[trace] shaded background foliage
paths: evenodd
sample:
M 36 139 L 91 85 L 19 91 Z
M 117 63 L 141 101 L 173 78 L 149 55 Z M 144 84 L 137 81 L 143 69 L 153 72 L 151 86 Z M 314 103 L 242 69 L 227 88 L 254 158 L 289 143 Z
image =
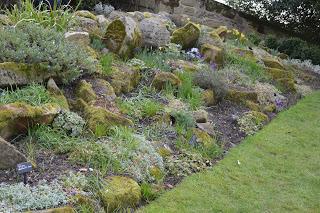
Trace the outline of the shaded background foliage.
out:
M 258 18 L 276 23 L 280 25 L 285 29 L 298 34 L 304 39 L 320 44 L 320 1 L 318 0 L 253 0 L 227 0 L 228 4 L 238 10 L 251 15 L 258 17 Z

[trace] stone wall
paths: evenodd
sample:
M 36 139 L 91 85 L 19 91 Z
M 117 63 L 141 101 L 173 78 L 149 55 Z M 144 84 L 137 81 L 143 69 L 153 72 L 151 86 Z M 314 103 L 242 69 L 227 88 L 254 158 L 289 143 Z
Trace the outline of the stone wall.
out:
M 235 28 L 243 32 L 248 33 L 252 32 L 269 33 L 283 35 L 280 28 L 264 23 L 252 17 L 245 16 L 245 15 L 238 12 L 230 7 L 218 2 L 211 0 L 136 0 L 136 4 L 137 4 L 140 10 L 155 12 L 165 11 L 171 14 L 176 20 L 180 19 L 181 20 L 189 18 L 193 21 L 213 27 L 226 26 L 229 28 Z

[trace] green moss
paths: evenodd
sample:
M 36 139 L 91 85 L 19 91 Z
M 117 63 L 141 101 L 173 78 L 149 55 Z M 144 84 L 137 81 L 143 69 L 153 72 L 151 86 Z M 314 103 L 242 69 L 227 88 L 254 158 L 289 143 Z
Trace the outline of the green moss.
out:
M 214 63 L 221 67 L 223 65 L 224 61 L 224 54 L 223 49 L 209 44 L 205 44 L 201 46 L 201 52 L 204 56 L 205 60 L 210 63 Z
M 277 60 L 272 58 L 262 58 L 263 61 L 266 67 L 274 68 L 284 70 L 284 66 Z
M 227 93 L 226 99 L 227 99 L 236 103 L 245 103 L 247 101 L 251 101 L 255 103 L 259 102 L 258 101 L 258 97 L 257 93 L 256 93 L 252 91 L 245 91 L 234 89 L 229 89 L 229 91 Z
M 97 98 L 97 96 L 92 88 L 92 85 L 84 80 L 81 80 L 77 88 L 76 94 L 78 98 L 79 98 L 87 102 L 88 103 L 90 103 L 96 100 Z
M 248 100 L 246 102 L 245 100 L 245 105 L 250 109 L 256 111 L 260 111 L 260 107 L 259 104 L 256 103 L 252 101 Z
M 214 106 L 217 102 L 216 98 L 215 97 L 214 91 L 212 90 L 208 90 L 210 89 L 203 91 L 202 95 L 202 99 L 206 107 L 207 106 Z
M 98 128 L 103 127 L 105 131 L 106 130 L 107 130 L 114 126 L 133 126 L 133 122 L 130 120 L 126 118 L 121 115 L 113 113 L 108 110 L 104 108 L 86 105 L 84 111 L 88 126 L 91 131 L 96 132 Z
M 104 40 L 106 44 L 107 48 L 113 52 L 118 53 L 123 44 L 124 40 L 126 36 L 126 28 L 124 24 L 121 20 L 117 19 L 110 23 L 108 26 L 105 36 L 106 39 Z
M 139 185 L 133 180 L 127 177 L 114 176 L 109 178 L 108 178 L 104 187 L 100 192 L 100 196 L 106 212 L 113 212 L 116 210 L 124 210 L 128 208 L 134 208 L 139 202 L 141 198 L 141 190 Z
M 171 42 L 173 43 L 180 44 L 184 50 L 185 49 L 186 49 L 194 47 L 200 35 L 200 28 L 197 24 L 190 22 L 185 25 L 185 26 L 174 31 L 171 38 Z
M 181 85 L 181 81 L 175 74 L 168 72 L 160 72 L 156 74 L 152 82 L 152 86 L 157 89 L 160 90 L 164 89 L 167 84 L 169 84 L 176 87 L 180 85 Z
M 160 168 L 156 167 L 152 167 L 151 169 L 150 167 L 150 174 L 154 179 L 155 177 L 155 180 L 159 181 L 164 177 L 164 173 L 163 172 Z
M 78 10 L 80 11 L 76 11 L 74 14 L 74 15 L 82 17 L 91 19 L 96 21 L 97 19 L 97 17 L 92 13 L 88 11 L 84 10 Z
M 221 26 L 219 27 L 212 32 L 213 33 L 217 34 L 221 39 L 224 39 L 228 31 L 228 28 L 225 26 Z
M 288 78 L 293 79 L 294 77 L 292 73 L 292 72 L 284 70 L 285 69 L 271 68 L 266 68 L 266 73 L 270 75 L 274 81 L 275 80 L 282 78 Z
M 296 92 L 295 81 L 293 79 L 289 78 L 279 78 L 281 79 L 277 79 L 277 83 L 280 88 L 281 91 L 288 92 Z
M 45 104 L 41 106 L 32 106 L 28 104 L 16 102 L 9 104 L 0 106 L 0 135 L 4 138 L 8 138 L 17 134 L 26 132 L 28 128 L 34 125 L 39 124 L 51 124 L 54 118 L 60 111 L 60 107 L 56 104 L 51 103 Z
M 137 86 L 139 82 L 141 77 L 140 72 L 138 68 L 130 67 L 123 65 L 114 65 L 116 66 L 112 66 L 111 83 L 112 87 L 114 88 L 114 92 L 118 95 L 122 93 L 126 93 L 130 92 Z
M 201 144 L 203 147 L 208 149 L 209 148 L 215 144 L 215 140 L 207 133 L 206 132 L 199 129 L 194 128 L 193 130 L 193 134 L 196 136 L 197 140 L 197 142 Z

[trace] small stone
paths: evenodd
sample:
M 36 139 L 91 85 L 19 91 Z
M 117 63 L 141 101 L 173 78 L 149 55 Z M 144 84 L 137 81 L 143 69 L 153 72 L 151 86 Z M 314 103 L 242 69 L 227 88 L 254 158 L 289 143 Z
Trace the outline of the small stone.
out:
M 0 169 L 6 169 L 15 168 L 18 163 L 26 162 L 27 160 L 25 156 L 21 153 L 11 144 L 0 137 Z

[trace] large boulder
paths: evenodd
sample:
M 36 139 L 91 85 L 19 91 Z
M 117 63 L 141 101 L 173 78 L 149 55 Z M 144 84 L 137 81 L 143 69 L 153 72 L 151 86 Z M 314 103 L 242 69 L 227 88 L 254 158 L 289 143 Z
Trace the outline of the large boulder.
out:
M 37 64 L 39 65 L 30 65 L 22 63 L 8 62 L 3 62 L 5 63 L 0 63 L 0 87 L 5 87 L 14 85 L 17 86 L 25 85 L 30 84 L 33 82 L 38 83 L 43 83 L 45 79 L 46 79 L 54 75 L 54 74 L 47 71 L 45 65 Z
M 25 162 L 27 161 L 26 157 L 21 153 L 11 144 L 6 141 L 1 137 L 0 138 L 0 170 L 3 169 L 15 168 L 15 167 L 18 163 Z
M 27 132 L 28 128 L 29 128 L 35 125 L 42 124 L 51 124 L 54 118 L 61 110 L 60 106 L 56 104 L 51 103 L 49 104 L 45 104 L 41 106 L 32 106 L 25 103 L 10 103 L 12 104 L 0 105 L 0 136 L 6 139 L 19 134 L 23 134 Z
M 106 180 L 106 184 L 100 192 L 100 196 L 103 204 L 104 206 L 105 212 L 113 212 L 116 210 L 124 210 L 129 208 L 133 208 L 138 205 L 141 198 L 141 191 L 140 187 L 137 182 L 127 177 L 116 176 L 112 176 L 114 177 L 111 177 Z
M 256 91 L 253 91 L 240 88 L 230 88 L 227 92 L 226 99 L 230 100 L 231 101 L 237 103 L 244 103 L 247 101 L 251 101 L 255 103 L 259 102 L 258 101 L 258 95 Z
M 68 41 L 82 45 L 89 46 L 90 44 L 90 37 L 88 32 L 83 32 L 79 31 L 81 32 L 69 32 L 65 33 L 65 37 Z
M 129 58 L 133 56 L 134 50 L 136 48 L 141 46 L 141 41 L 142 37 L 140 28 L 138 24 L 133 18 L 126 16 L 115 20 L 111 22 L 108 26 L 105 34 L 105 38 L 103 40 L 109 50 L 125 58 Z
M 171 42 L 173 43 L 180 44 L 184 50 L 190 48 L 195 47 L 200 35 L 200 27 L 194 23 L 190 22 L 189 23 L 185 25 L 185 26 L 174 31 L 171 38 Z
M 166 26 L 161 19 L 157 18 L 145 18 L 147 19 L 143 19 L 140 23 L 140 26 L 142 34 L 142 42 L 143 46 L 148 47 L 159 47 L 164 46 L 169 43 L 170 43 L 170 32 L 168 31 Z
M 201 32 L 198 41 L 198 46 L 200 47 L 205 44 L 208 44 L 220 47 L 224 46 L 223 45 L 223 41 L 218 34 L 213 31 L 213 29 L 207 26 L 203 25 L 201 25 Z

